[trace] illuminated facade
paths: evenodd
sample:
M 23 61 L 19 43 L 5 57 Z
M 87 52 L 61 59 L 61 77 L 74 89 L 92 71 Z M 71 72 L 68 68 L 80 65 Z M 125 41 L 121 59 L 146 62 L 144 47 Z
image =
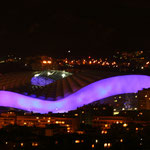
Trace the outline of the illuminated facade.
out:
M 76 132 L 78 130 L 79 126 L 79 119 L 75 117 L 74 118 L 68 117 L 60 117 L 48 115 L 40 115 L 28 114 L 24 113 L 24 115 L 18 115 L 14 112 L 5 112 L 7 113 L 2 113 L 0 117 L 0 128 L 11 124 L 12 125 L 16 124 L 17 125 L 22 126 L 33 127 L 46 128 L 48 124 L 49 125 L 53 125 L 55 124 L 66 128 L 66 132 L 71 133 Z
M 144 89 L 140 91 L 138 91 L 138 110 L 150 110 L 150 89 Z
M 140 90 L 144 88 L 149 88 L 150 86 L 150 78 L 149 76 L 141 75 L 126 75 L 124 76 L 118 76 L 100 80 L 82 88 L 76 92 L 69 95 L 57 101 L 46 101 L 38 98 L 34 98 L 16 93 L 7 91 L 0 91 L 0 96 L 1 100 L 0 102 L 0 106 L 17 108 L 19 109 L 36 112 L 42 113 L 55 112 L 53 113 L 60 112 L 66 112 L 71 110 L 75 110 L 76 108 L 93 102 L 110 96 L 127 93 L 135 93 Z

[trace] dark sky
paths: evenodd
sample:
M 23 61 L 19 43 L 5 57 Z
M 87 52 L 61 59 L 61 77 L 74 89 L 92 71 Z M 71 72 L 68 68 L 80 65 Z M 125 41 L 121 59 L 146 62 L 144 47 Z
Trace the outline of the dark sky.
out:
M 129 51 L 141 49 L 144 50 L 150 50 L 150 1 L 138 0 L 133 1 L 129 0 L 111 0 L 103 1 L 99 0 L 97 3 L 93 1 L 87 2 L 87 1 L 76 3 L 70 0 L 69 2 L 61 1 L 53 2 L 50 0 L 6 0 L 0 4 L 0 51 L 2 56 L 9 52 L 22 55 L 47 54 L 51 56 L 61 56 L 65 55 L 67 50 L 71 50 L 71 55 L 78 56 L 82 56 L 91 55 L 95 56 L 110 55 L 116 50 L 125 50 Z

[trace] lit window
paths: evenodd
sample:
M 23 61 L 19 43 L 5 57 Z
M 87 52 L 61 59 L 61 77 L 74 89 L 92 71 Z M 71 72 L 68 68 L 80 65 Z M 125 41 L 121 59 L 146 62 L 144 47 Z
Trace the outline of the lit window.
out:
M 104 143 L 104 148 L 108 147 L 107 146 L 107 143 Z
M 127 127 L 129 125 L 125 123 L 124 122 L 123 127 Z
M 75 114 L 75 116 L 78 116 L 78 114 Z
M 65 124 L 64 120 L 63 122 L 62 120 L 62 124 Z
M 137 131 L 138 131 L 138 128 L 134 129 Z
M 119 124 L 119 121 L 117 121 L 116 124 Z
M 32 146 L 38 146 L 38 143 L 36 142 L 32 142 Z
M 89 61 L 89 64 L 92 64 L 92 61 Z
M 106 107 L 101 108 L 104 110 L 106 110 Z
M 48 62 L 44 60 L 43 63 L 44 64 L 46 64 Z
M 105 127 L 108 127 L 108 124 L 105 124 Z
M 75 143 L 80 143 L 80 140 L 75 140 Z
M 53 61 L 48 61 L 48 64 L 51 64 L 52 62 Z
M 92 146 L 93 149 L 95 147 L 93 143 Z
M 107 144 L 109 148 L 111 145 L 110 143 Z

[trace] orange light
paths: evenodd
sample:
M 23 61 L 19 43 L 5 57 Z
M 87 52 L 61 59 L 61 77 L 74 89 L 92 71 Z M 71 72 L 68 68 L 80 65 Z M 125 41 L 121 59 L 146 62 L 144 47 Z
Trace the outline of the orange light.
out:
M 48 64 L 51 64 L 52 62 L 53 61 L 48 61 Z
M 92 64 L 92 61 L 89 61 L 89 64 Z
M 125 123 L 124 122 L 123 127 L 127 127 L 129 125 Z
M 107 134 L 107 131 L 103 132 L 106 134 Z
M 85 61 L 83 61 L 83 64 L 85 64 Z
M 102 130 L 101 133 L 102 134 L 107 134 L 107 131 L 106 130 Z
M 107 146 L 107 143 L 104 143 L 104 148 L 108 147 Z
M 136 131 L 138 131 L 138 128 L 136 128 Z
M 43 63 L 44 64 L 46 64 L 48 62 L 44 60 Z
M 80 143 L 80 140 L 75 140 L 75 143 Z
M 32 142 L 32 146 L 38 146 L 38 143 L 36 143 Z
M 108 124 L 105 124 L 105 127 L 108 127 Z

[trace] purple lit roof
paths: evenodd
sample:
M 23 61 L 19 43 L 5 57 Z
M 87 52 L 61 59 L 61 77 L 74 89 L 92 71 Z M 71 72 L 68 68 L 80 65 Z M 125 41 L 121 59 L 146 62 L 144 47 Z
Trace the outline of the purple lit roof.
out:
M 54 82 L 54 80 L 47 77 L 39 76 L 37 77 L 32 77 L 31 82 L 32 85 L 43 86 L 45 86 Z
M 26 96 L 20 94 L 7 91 L 0 91 L 0 106 L 11 107 L 12 107 L 29 111 L 37 112 L 42 113 L 55 112 L 67 112 L 67 111 L 76 109 L 76 108 L 104 98 L 115 95 L 129 93 L 135 93 L 139 90 L 141 90 L 144 88 L 149 88 L 150 86 L 150 76 L 142 75 L 127 75 L 123 76 L 118 76 L 105 79 L 95 82 L 81 89 L 75 93 L 72 94 L 67 97 L 61 99 L 57 101 L 46 101 L 39 99 Z

